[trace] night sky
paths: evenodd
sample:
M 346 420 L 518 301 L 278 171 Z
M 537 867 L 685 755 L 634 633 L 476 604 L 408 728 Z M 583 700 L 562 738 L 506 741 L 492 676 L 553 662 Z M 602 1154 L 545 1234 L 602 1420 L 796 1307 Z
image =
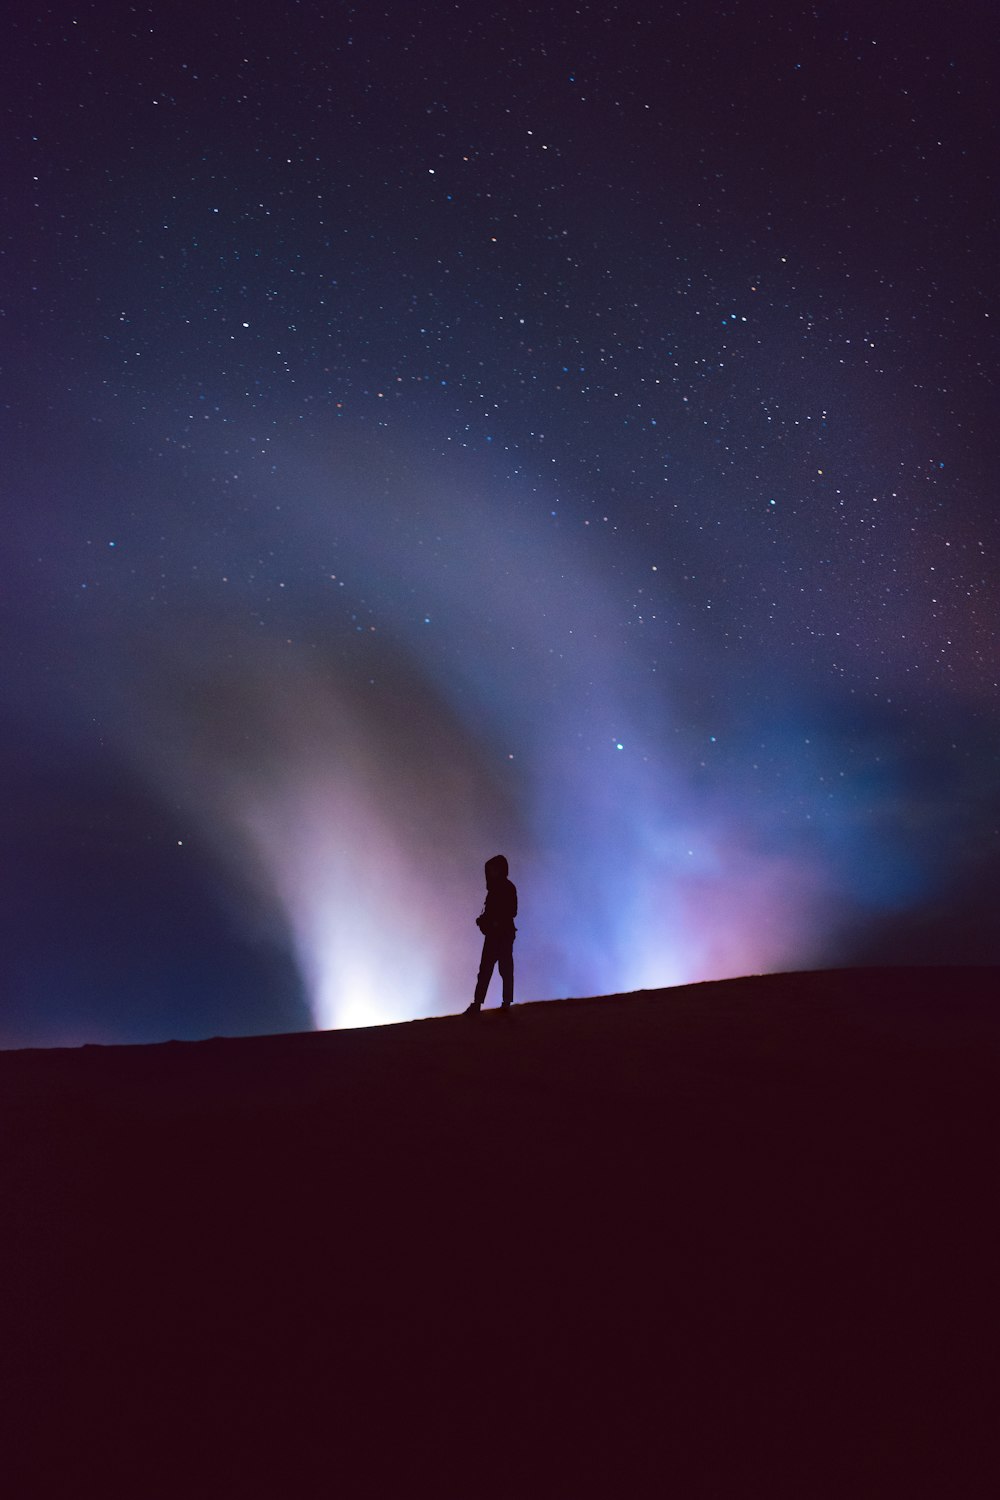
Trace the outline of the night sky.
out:
M 1000 961 L 1000 784 L 998 780 L 998 149 L 994 4 L 543 4 L 91 3 L 16 8 L 4 37 L 1 249 L 3 352 L 0 1045 L 136 1041 L 372 1023 L 464 1009 L 476 972 L 484 859 L 503 851 L 519 890 L 518 999 L 619 991 L 751 972 L 860 963 Z

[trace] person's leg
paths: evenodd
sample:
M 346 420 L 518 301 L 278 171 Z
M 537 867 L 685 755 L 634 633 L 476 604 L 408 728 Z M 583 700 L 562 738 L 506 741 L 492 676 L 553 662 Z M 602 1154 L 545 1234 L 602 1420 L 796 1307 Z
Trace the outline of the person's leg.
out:
M 484 938 L 482 954 L 476 984 L 473 1005 L 480 1009 L 484 1001 L 497 957 L 496 951 L 488 938 Z
M 502 981 L 502 998 L 504 1007 L 513 1004 L 514 986 L 513 942 L 503 947 L 498 955 L 497 962 Z

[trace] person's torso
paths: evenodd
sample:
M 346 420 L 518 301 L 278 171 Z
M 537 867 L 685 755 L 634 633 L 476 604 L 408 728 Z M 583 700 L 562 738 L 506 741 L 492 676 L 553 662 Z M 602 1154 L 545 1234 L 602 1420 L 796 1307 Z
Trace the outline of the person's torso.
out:
M 511 881 L 505 880 L 501 885 L 488 889 L 484 909 L 484 916 L 487 927 L 492 931 L 498 934 L 515 932 L 514 920 L 517 912 L 517 895 L 516 888 Z

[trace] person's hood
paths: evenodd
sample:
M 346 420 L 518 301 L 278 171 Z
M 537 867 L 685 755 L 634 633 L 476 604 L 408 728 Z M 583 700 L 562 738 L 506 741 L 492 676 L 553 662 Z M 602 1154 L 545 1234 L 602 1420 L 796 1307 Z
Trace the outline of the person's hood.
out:
M 485 872 L 486 882 L 488 886 L 499 884 L 508 877 L 508 861 L 504 855 L 495 855 L 485 863 Z

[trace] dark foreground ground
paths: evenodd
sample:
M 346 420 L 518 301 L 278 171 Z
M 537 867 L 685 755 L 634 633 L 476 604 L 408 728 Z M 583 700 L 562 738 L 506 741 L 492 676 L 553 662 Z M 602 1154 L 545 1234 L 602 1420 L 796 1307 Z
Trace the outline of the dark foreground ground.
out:
M 351 1032 L 155 1046 L 0 1054 L 0 1192 L 3 1204 L 0 1367 L 4 1492 L 12 1496 L 562 1496 L 995 1496 L 1000 1472 L 997 1336 L 1000 1031 L 998 970 L 912 968 L 766 977 Z

